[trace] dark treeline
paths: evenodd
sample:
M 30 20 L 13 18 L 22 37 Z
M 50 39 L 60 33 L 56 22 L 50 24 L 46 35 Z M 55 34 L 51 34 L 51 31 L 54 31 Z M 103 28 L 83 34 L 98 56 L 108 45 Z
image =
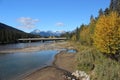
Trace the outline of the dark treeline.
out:
M 14 43 L 18 42 L 17 39 L 22 38 L 28 38 L 41 37 L 36 35 L 35 35 L 23 32 L 23 31 L 17 29 L 2 23 L 0 23 L 0 44 L 10 43 Z

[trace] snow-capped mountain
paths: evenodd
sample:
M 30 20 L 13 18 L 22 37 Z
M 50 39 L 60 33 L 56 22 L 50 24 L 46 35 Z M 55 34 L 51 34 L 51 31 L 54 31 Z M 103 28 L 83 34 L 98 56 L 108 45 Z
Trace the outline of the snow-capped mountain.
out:
M 56 36 L 60 36 L 60 35 L 65 33 L 65 31 L 54 31 L 56 32 L 50 31 L 41 31 L 38 29 L 35 30 L 30 33 L 33 34 L 39 35 L 43 37 Z
M 39 29 L 35 29 L 37 30 L 32 31 L 37 34 L 38 33 L 39 35 L 40 31 Z

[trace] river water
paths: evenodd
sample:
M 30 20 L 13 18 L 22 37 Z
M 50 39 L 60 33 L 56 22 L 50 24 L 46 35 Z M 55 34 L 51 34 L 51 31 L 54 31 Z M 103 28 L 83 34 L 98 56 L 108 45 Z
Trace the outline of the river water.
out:
M 39 42 L 33 42 L 31 43 L 21 43 L 9 44 L 0 45 L 0 50 L 5 50 L 12 49 L 25 48 L 30 47 L 39 46 L 43 44 L 49 44 L 53 42 L 47 42 L 43 43 Z
M 0 80 L 18 80 L 18 78 L 22 76 L 22 75 L 26 73 L 26 74 L 30 72 L 39 68 L 46 67 L 44 66 L 51 65 L 54 59 L 54 56 L 58 53 L 60 52 L 56 50 L 42 50 L 44 51 L 28 52 L 30 53 L 25 52 L 13 53 L 0 54 Z M 23 48 L 31 46 L 38 46 L 42 44 L 48 44 L 48 45 L 52 43 L 45 43 L 35 42 L 33 43 L 20 43 L 16 44 L 2 45 L 0 47 L 1 50 L 4 50 L 16 48 Z

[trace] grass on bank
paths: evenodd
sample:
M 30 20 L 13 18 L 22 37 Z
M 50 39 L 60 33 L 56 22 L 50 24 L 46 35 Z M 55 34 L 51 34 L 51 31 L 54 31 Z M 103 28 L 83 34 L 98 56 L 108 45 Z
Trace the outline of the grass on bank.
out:
M 90 74 L 91 80 L 120 80 L 120 63 L 107 57 L 101 53 L 93 47 L 87 46 L 83 46 L 78 43 L 76 44 L 75 42 L 74 44 L 78 50 L 78 53 L 76 55 L 77 65 L 77 69 L 83 71 L 88 72 L 86 73 Z

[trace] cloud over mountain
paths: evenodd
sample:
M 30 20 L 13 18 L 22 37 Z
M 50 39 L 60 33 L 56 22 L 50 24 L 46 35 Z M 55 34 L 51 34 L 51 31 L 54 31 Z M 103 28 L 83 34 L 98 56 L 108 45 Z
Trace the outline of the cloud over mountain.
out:
M 20 23 L 20 25 L 19 27 L 24 27 L 22 28 L 30 29 L 34 28 L 36 23 L 39 22 L 39 19 L 33 19 L 29 17 L 21 17 L 16 20 Z

